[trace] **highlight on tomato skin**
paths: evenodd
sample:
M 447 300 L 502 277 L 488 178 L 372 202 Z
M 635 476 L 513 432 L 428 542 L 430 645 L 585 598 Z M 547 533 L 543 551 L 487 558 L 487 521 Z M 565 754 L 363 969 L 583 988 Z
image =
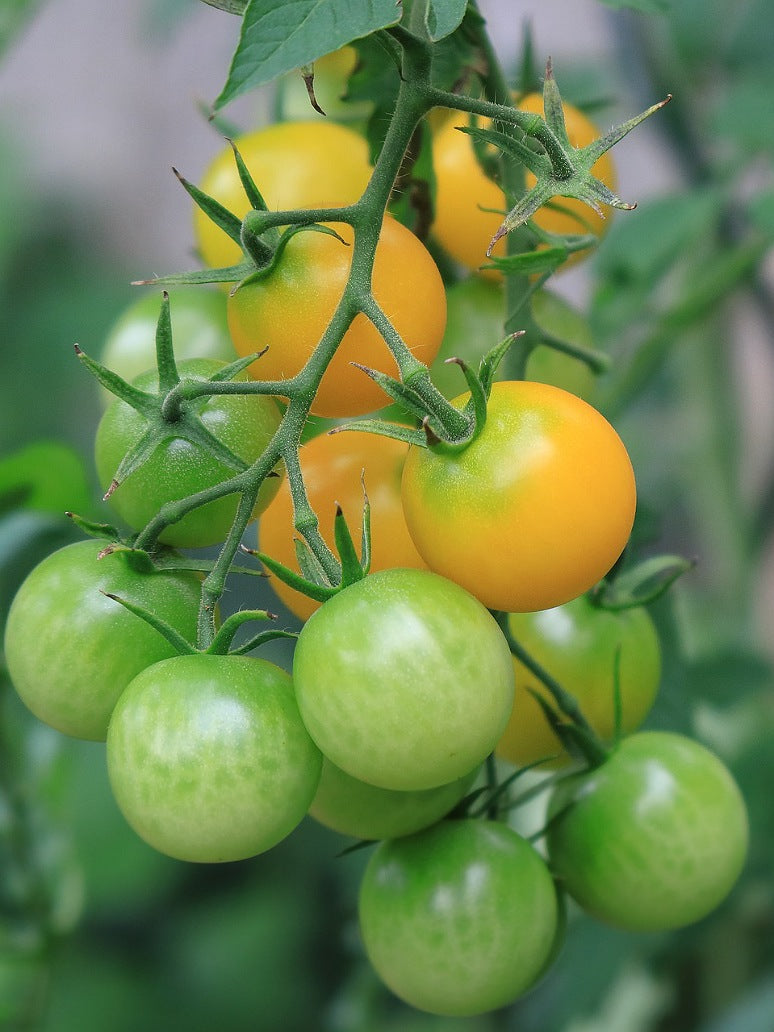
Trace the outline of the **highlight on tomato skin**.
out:
M 430 569 L 463 586 L 490 609 L 522 613 L 554 607 L 585 593 L 611 569 L 626 545 L 633 525 L 636 501 L 635 477 L 626 448 L 614 428 L 597 410 L 573 394 L 547 384 L 525 381 L 503 381 L 493 384 L 485 424 L 475 439 L 459 453 L 450 454 L 412 445 L 403 468 L 402 497 L 407 526 L 418 551 Z M 452 403 L 462 407 L 469 396 L 463 394 Z

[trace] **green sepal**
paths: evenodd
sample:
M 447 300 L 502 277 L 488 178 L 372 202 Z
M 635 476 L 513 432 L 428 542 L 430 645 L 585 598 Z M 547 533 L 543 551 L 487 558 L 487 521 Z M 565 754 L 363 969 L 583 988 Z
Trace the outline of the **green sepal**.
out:
M 267 211 L 268 207 L 259 189 L 255 183 L 234 141 L 230 138 L 228 142 L 232 148 L 239 177 L 246 196 L 252 210 Z
M 159 392 L 167 392 L 173 389 L 180 381 L 174 355 L 170 307 L 169 294 L 163 290 L 160 312 L 157 324 L 155 339 Z
M 65 514 L 76 526 L 88 536 L 97 539 L 104 539 L 114 543 L 121 543 L 121 535 L 118 529 L 111 524 L 92 521 L 68 510 Z
M 298 632 L 277 629 L 260 632 L 255 635 L 246 642 L 237 648 L 231 651 L 229 655 L 243 655 L 248 653 L 268 642 L 273 640 L 284 639 L 298 639 Z
M 420 397 L 409 385 L 389 375 L 356 362 L 350 363 L 366 374 L 387 394 L 418 419 L 422 419 L 427 413 L 427 409 Z
M 516 340 L 524 336 L 526 331 L 521 330 L 510 334 L 488 351 L 482 358 L 479 364 L 478 375 L 487 396 L 491 393 L 492 386 L 495 380 L 497 371 L 503 359 Z
M 455 128 L 459 131 L 482 143 L 495 145 L 501 151 L 514 158 L 524 165 L 536 176 L 544 176 L 551 173 L 551 163 L 544 153 L 538 153 L 521 140 L 518 140 L 504 132 L 494 129 L 467 126 Z M 539 121 L 538 116 L 534 117 Z
M 601 765 L 608 756 L 608 751 L 593 731 L 572 721 L 565 721 L 554 707 L 537 691 L 527 688 L 531 695 L 540 706 L 549 725 L 566 750 L 573 759 L 583 761 L 587 767 L 591 768 Z
M 177 169 L 173 168 L 174 173 L 180 183 L 195 203 L 209 219 L 233 241 L 241 247 L 241 240 L 242 220 L 219 202 L 207 194 L 180 174 Z
M 268 261 L 257 267 L 255 263 L 251 264 L 250 271 L 240 281 L 236 283 L 231 292 L 232 296 L 241 288 L 247 285 L 260 282 L 267 278 L 275 271 L 290 240 L 299 233 L 311 231 L 321 233 L 335 237 L 345 246 L 350 246 L 337 232 L 330 227 L 319 223 L 311 223 L 288 226 L 281 234 Z M 244 239 L 250 236 L 249 221 L 249 212 L 245 219 Z M 255 239 L 261 239 L 256 234 Z
M 365 576 L 370 570 L 372 558 L 371 537 L 371 507 L 366 488 L 364 469 L 361 473 L 361 484 L 363 492 L 363 509 L 361 527 L 361 551 L 360 564 Z
M 121 605 L 130 612 L 142 619 L 166 639 L 180 655 L 196 654 L 196 650 L 178 631 L 165 621 L 143 607 L 137 605 L 124 598 L 103 590 L 102 594 Z
M 480 817 L 493 806 L 497 807 L 498 813 L 502 808 L 498 806 L 498 801 L 506 794 L 513 784 L 526 773 L 535 769 L 552 759 L 556 759 L 556 755 L 543 757 L 519 768 L 501 781 L 492 789 L 488 785 L 476 790 L 462 800 L 463 804 L 467 803 L 465 812 L 471 817 Z M 480 796 L 486 796 L 484 803 L 475 809 L 470 809 L 471 803 L 476 801 Z M 517 799 L 509 802 L 505 809 L 512 810 L 523 803 Z
M 337 426 L 328 431 L 331 434 L 343 432 L 350 430 L 360 432 L 369 433 L 398 440 L 408 444 L 422 447 L 426 445 L 425 434 L 421 430 L 381 420 L 371 419 Z
M 221 625 L 211 643 L 205 652 L 214 655 L 227 655 L 231 648 L 235 634 L 247 622 L 270 620 L 276 620 L 276 615 L 264 610 L 242 610 L 230 615 Z
M 341 581 L 339 587 L 342 589 L 364 578 L 367 572 L 363 567 L 342 509 L 338 504 L 334 521 L 334 538 L 336 549 L 341 565 Z
M 251 260 L 246 259 L 241 262 L 232 266 L 215 269 L 202 269 L 181 273 L 175 273 L 142 280 L 131 281 L 133 286 L 145 286 L 204 285 L 214 283 L 236 283 L 244 279 L 256 267 Z
M 79 361 L 83 363 L 91 374 L 110 392 L 145 416 L 155 409 L 150 395 L 129 383 L 120 376 L 100 363 L 91 358 L 76 344 L 74 348 Z
M 318 584 L 301 576 L 270 557 L 264 553 L 256 551 L 255 555 L 268 569 L 284 583 L 295 590 L 318 602 L 323 602 L 335 595 L 339 589 L 335 587 Z
M 203 559 L 170 552 L 168 555 L 154 553 L 154 565 L 158 571 L 187 571 L 206 574 L 211 572 L 217 565 L 216 560 Z M 269 576 L 263 571 L 256 568 L 233 564 L 229 568 L 229 573 L 265 578 Z
M 590 600 L 601 608 L 615 611 L 646 605 L 653 602 L 666 593 L 674 582 L 697 565 L 696 560 L 674 555 L 662 555 L 645 559 L 617 574 L 609 580 L 604 580 L 594 587 L 589 594 Z
M 490 257 L 489 263 L 482 266 L 483 270 L 498 270 L 504 273 L 516 273 L 522 275 L 534 275 L 544 273 L 552 274 L 566 261 L 570 253 L 567 247 L 561 246 L 554 246 L 538 250 L 533 250 L 501 257 L 495 256 Z
M 472 420 L 471 433 L 458 442 L 454 442 L 455 450 L 460 450 L 468 445 L 482 430 L 486 421 L 488 391 L 479 376 L 463 359 L 456 357 L 450 357 L 444 363 L 458 365 L 462 372 L 469 388 L 470 396 L 464 410 Z
M 304 578 L 310 582 L 327 587 L 332 586 L 331 582 L 318 558 L 304 539 L 296 537 L 293 542 L 298 566 Z

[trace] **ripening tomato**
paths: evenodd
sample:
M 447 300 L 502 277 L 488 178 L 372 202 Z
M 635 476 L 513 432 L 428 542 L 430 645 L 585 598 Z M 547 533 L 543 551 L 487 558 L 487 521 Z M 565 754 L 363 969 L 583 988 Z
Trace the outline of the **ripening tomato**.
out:
M 363 504 L 363 475 L 370 506 L 371 536 L 371 572 L 392 567 L 425 568 L 406 527 L 400 492 L 401 473 L 409 446 L 395 439 L 354 431 L 319 435 L 301 447 L 299 454 L 300 462 L 309 501 L 320 522 L 320 530 L 329 547 L 333 547 L 336 504 L 340 504 L 354 537 L 360 525 Z M 288 481 L 284 479 L 273 502 L 261 516 L 258 526 L 258 549 L 292 569 L 297 568 L 294 540 L 292 498 Z M 273 588 L 288 608 L 302 619 L 308 618 L 320 604 L 291 588 L 275 577 L 272 581 Z
M 440 1015 L 470 1016 L 505 1006 L 524 994 L 540 978 L 555 953 L 560 927 L 556 889 L 545 863 L 531 845 L 507 826 L 489 820 L 446 820 L 414 835 L 379 844 L 366 867 L 359 895 L 359 920 L 365 950 L 378 975 L 397 996 L 416 1008 Z
M 637 729 L 648 714 L 658 690 L 661 666 L 661 652 L 657 632 L 647 611 L 641 607 L 611 610 L 594 605 L 585 594 L 561 606 L 532 613 L 509 614 L 509 628 L 516 640 L 539 665 L 578 701 L 582 714 L 601 739 L 611 742 L 615 729 L 615 687 L 617 670 L 621 709 L 621 731 L 627 734 Z M 540 680 L 515 657 L 516 689 L 513 712 L 507 728 L 496 749 L 498 755 L 520 767 L 548 757 L 558 756 L 545 767 L 563 766 L 570 760 L 532 693 L 537 693 L 554 706 L 552 696 Z
M 364 191 L 372 172 L 366 140 L 351 129 L 326 121 L 297 121 L 271 125 L 237 138 L 235 142 L 245 163 L 269 210 L 284 210 L 343 206 L 356 202 Z M 239 177 L 232 148 L 228 146 L 221 151 L 205 172 L 200 185 L 202 190 L 240 218 L 244 217 L 250 207 Z M 242 250 L 196 206 L 194 212 L 194 230 L 202 260 L 210 267 L 230 266 L 242 260 Z
M 485 424 L 475 439 L 458 454 L 412 446 L 403 468 L 402 494 L 406 522 L 417 549 L 429 568 L 466 588 L 490 608 L 517 613 L 557 606 L 585 592 L 610 570 L 626 544 L 633 524 L 636 496 L 634 475 L 627 451 L 617 433 L 598 411 L 574 395 L 553 386 L 526 381 L 504 381 L 493 384 Z M 463 406 L 468 395 L 456 399 L 454 405 Z
M 334 227 L 346 243 L 331 235 L 314 232 L 297 233 L 288 243 L 276 267 L 263 279 L 243 285 L 228 298 L 228 323 L 237 354 L 247 356 L 268 346 L 268 351 L 248 368 L 255 379 L 273 381 L 292 377 L 301 371 L 321 338 L 344 292 L 351 266 L 353 233 L 350 226 L 338 224 Z M 426 247 L 407 228 L 389 216 L 384 219 L 374 262 L 372 285 L 374 297 L 414 355 L 428 366 L 433 361 L 441 342 L 446 322 L 446 303 L 442 278 Z M 397 376 L 397 367 L 380 333 L 361 312 L 354 319 L 324 375 L 311 409 L 314 414 L 335 417 L 355 416 L 381 408 L 390 402 L 384 391 L 352 362 Z
M 550 800 L 546 840 L 551 865 L 569 893 L 584 909 L 603 921 L 629 931 L 662 931 L 681 927 L 703 918 L 727 896 L 737 879 L 745 861 L 749 833 L 745 803 L 730 772 L 716 756 L 699 743 L 681 735 L 664 732 L 640 732 L 622 740 L 602 765 L 560 781 Z
M 437 185 L 436 209 L 433 230 L 437 238 L 450 255 L 468 269 L 477 270 L 486 260 L 486 249 L 503 220 L 506 204 L 502 189 L 485 175 L 477 160 L 471 138 L 456 128 L 469 125 L 466 115 L 458 112 L 442 126 L 433 141 L 433 159 Z M 594 234 L 600 237 L 607 230 L 608 220 L 577 199 L 557 196 L 533 216 L 534 222 L 545 231 L 561 235 Z M 566 127 L 571 144 L 576 147 L 586 146 L 600 135 L 593 123 L 573 105 L 564 103 Z M 610 188 L 615 190 L 615 177 L 612 159 L 608 151 L 594 164 L 593 173 Z M 543 98 L 535 92 L 523 98 L 517 106 L 522 110 L 543 116 Z M 506 242 L 504 237 L 496 244 L 493 255 L 505 256 Z M 526 185 L 528 189 L 534 185 L 535 177 L 526 170 Z M 491 124 L 486 118 L 478 123 L 485 129 Z

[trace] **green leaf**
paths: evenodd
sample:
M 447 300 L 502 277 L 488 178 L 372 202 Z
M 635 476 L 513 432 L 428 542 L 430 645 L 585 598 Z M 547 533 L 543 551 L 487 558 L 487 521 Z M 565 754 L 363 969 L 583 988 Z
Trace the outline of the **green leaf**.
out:
M 27 22 L 41 5 L 42 0 L 5 0 L 0 5 L 0 57 L 7 50 Z
M 464 17 L 467 6 L 467 0 L 427 0 L 427 6 L 425 14 L 425 24 L 429 38 L 434 42 L 449 36 L 461 23 Z
M 671 7 L 671 0 L 601 0 L 601 2 L 614 9 L 621 9 L 625 8 L 647 14 L 654 14 L 663 13 L 669 11 Z
M 245 12 L 239 41 L 224 88 L 214 104 L 216 110 L 247 90 L 268 82 L 287 72 L 312 62 L 354 40 L 400 21 L 401 9 L 396 0 L 297 0 L 293 3 L 276 4 L 276 0 L 250 0 Z
M 204 0 L 208 5 L 232 14 L 239 15 L 243 15 L 247 6 L 248 0 Z

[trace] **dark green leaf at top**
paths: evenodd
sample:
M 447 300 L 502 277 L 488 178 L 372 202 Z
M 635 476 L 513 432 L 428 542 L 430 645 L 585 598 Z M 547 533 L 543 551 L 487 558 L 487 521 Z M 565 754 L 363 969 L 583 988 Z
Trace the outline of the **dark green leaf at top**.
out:
M 308 64 L 354 40 L 400 21 L 401 8 L 396 0 L 297 0 L 293 3 L 278 3 L 274 0 L 250 0 L 245 11 L 239 41 L 225 85 L 214 105 L 217 110 L 245 91 L 268 82 L 289 71 Z

